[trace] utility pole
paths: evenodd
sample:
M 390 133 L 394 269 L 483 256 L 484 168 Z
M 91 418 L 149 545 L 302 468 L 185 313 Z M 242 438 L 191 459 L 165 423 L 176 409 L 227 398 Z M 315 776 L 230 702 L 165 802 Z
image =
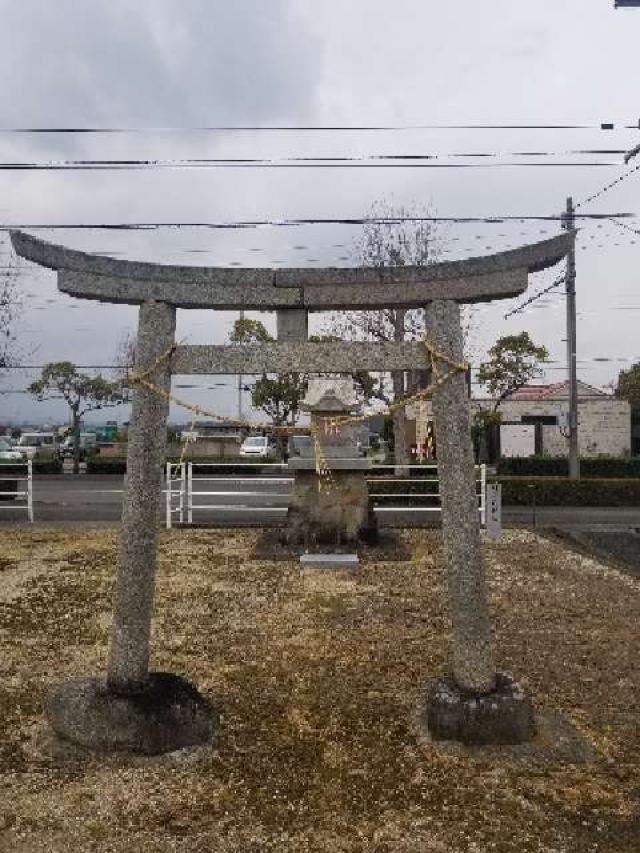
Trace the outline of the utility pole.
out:
M 575 256 L 575 246 L 573 246 L 567 256 L 565 281 L 566 295 L 567 356 L 567 361 L 569 389 L 569 475 L 572 480 L 580 480 L 580 467 L 578 437 L 578 397 L 576 351 L 577 346 L 576 337 L 576 296 L 575 283 L 576 279 Z M 566 212 L 563 217 L 563 228 L 567 230 L 573 230 L 575 221 L 574 216 L 574 207 L 572 197 L 567 197 Z

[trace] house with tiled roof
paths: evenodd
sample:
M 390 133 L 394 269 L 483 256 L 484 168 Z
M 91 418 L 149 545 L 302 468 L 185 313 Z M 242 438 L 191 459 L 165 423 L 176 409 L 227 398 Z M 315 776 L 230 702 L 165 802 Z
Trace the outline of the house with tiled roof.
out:
M 566 422 L 569 406 L 568 382 L 550 384 L 530 384 L 523 386 L 499 405 L 501 416 L 500 441 L 503 455 L 536 455 L 565 456 L 568 451 Z M 628 402 L 586 383 L 578 381 L 578 413 L 580 454 L 584 457 L 608 456 L 623 457 L 631 454 L 631 409 Z M 413 406 L 416 421 L 416 440 L 428 434 L 431 418 L 431 405 L 429 401 Z M 472 413 L 495 408 L 495 401 L 490 398 L 473 398 L 471 402 Z

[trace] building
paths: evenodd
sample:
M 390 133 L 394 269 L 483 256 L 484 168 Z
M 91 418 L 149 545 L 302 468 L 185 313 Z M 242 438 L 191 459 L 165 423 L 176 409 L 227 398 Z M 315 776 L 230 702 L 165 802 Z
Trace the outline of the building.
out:
M 566 456 L 568 452 L 567 425 L 569 403 L 568 382 L 548 385 L 534 384 L 524 386 L 499 405 L 501 415 L 500 440 L 502 455 L 521 456 L 535 455 Z M 631 408 L 628 402 L 582 382 L 578 382 L 579 450 L 582 457 L 612 456 L 617 457 L 630 456 L 632 447 L 631 430 Z M 416 425 L 416 440 L 420 442 L 426 439 L 431 418 L 431 403 L 427 401 L 411 406 Z M 476 398 L 471 401 L 472 413 L 493 408 L 495 401 L 489 398 Z

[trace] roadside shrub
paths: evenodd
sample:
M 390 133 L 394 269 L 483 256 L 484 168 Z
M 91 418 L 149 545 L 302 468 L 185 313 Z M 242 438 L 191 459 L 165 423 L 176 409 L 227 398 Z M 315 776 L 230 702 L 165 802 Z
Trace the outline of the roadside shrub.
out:
M 202 463 L 207 464 L 206 474 L 213 476 L 228 474 L 240 475 L 244 473 L 250 473 L 250 468 L 255 469 L 256 473 L 259 473 L 264 463 L 259 460 L 246 459 L 234 457 L 221 461 L 219 457 L 198 457 L 197 459 L 186 457 L 184 462 Z M 98 457 L 90 458 L 87 462 L 87 474 L 101 474 L 124 475 L 126 471 L 126 457 Z M 179 462 L 179 457 L 173 457 L 168 460 L 175 464 Z M 266 471 L 271 471 L 276 469 L 267 468 Z
M 568 461 L 566 457 L 556 457 L 534 456 L 501 459 L 496 467 L 496 471 L 499 476 L 524 476 L 547 477 L 553 476 L 567 477 L 569 473 L 568 466 Z M 640 478 L 640 457 L 624 458 L 610 457 L 582 458 L 580 464 L 581 477 L 613 479 L 624 478 Z
M 535 498 L 536 505 L 553 506 L 589 506 L 593 507 L 618 506 L 640 506 L 640 479 L 633 479 L 629 477 L 615 478 L 587 478 L 576 481 L 563 477 L 503 477 L 491 478 L 492 482 L 502 483 L 502 500 L 504 505 L 521 506 L 530 506 Z
M 56 459 L 45 459 L 37 460 L 32 461 L 32 471 L 34 476 L 46 474 L 61 474 L 63 470 L 62 460 Z M 23 464 L 0 463 L 0 477 L 6 474 L 17 475 L 20 477 L 26 476 L 27 467 Z
M 97 456 L 88 458 L 86 470 L 87 474 L 102 474 L 123 475 L 126 471 L 126 458 L 112 457 L 105 457 Z
M 587 478 L 574 482 L 566 477 L 553 476 L 549 477 L 488 477 L 489 481 L 502 484 L 503 505 L 520 506 L 531 506 L 534 500 L 539 506 L 640 506 L 640 479 L 624 478 Z M 439 483 L 415 480 L 408 482 L 394 477 L 378 478 L 368 478 L 371 497 L 382 506 L 438 506 L 435 496 L 439 493 Z

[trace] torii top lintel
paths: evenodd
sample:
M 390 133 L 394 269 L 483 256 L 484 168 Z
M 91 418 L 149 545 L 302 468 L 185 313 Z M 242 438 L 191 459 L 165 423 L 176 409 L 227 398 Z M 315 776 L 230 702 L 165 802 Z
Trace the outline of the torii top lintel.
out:
M 576 232 L 568 231 L 550 239 L 493 255 L 425 266 L 321 268 L 235 268 L 179 266 L 121 260 L 68 249 L 15 230 L 10 236 L 16 252 L 25 259 L 58 271 L 58 286 L 61 291 L 76 297 L 136 305 L 151 299 L 184 308 L 279 310 L 283 309 L 340 310 L 419 307 L 435 299 L 448 299 L 460 302 L 479 302 L 514 297 L 526 291 L 529 274 L 557 264 L 573 247 Z

